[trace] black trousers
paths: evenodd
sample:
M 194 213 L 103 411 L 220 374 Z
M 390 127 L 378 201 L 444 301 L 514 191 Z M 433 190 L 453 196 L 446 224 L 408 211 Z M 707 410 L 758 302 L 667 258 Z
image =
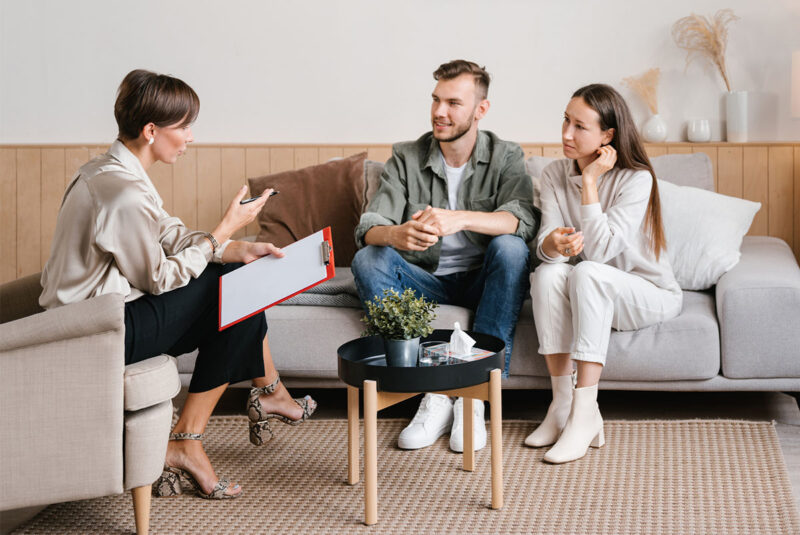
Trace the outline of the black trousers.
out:
M 255 315 L 220 332 L 218 326 L 219 277 L 242 265 L 238 264 L 223 265 L 210 263 L 198 279 L 193 279 L 184 287 L 158 295 L 146 295 L 125 304 L 125 363 L 130 364 L 164 353 L 175 356 L 199 349 L 189 389 L 191 393 L 203 392 L 227 383 L 233 383 L 264 376 L 263 340 L 267 332 L 267 324 L 263 313 Z

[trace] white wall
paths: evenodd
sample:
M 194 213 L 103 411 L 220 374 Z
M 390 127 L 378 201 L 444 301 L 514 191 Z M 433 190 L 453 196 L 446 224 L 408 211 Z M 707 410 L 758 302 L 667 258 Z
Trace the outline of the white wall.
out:
M 599 81 L 613 84 L 627 96 L 639 124 L 648 117 L 646 106 L 619 83 L 623 77 L 639 74 L 654 66 L 662 69 L 658 108 L 668 124 L 668 141 L 684 140 L 686 119 L 709 117 L 714 140 L 723 139 L 723 83 L 716 73 L 695 63 L 684 71 L 684 53 L 673 44 L 669 29 L 675 20 L 690 13 L 708 14 L 729 6 L 742 18 L 731 27 L 727 59 L 733 88 L 751 91 L 751 140 L 800 140 L 800 121 L 790 114 L 791 51 L 800 49 L 800 0 L 725 0 L 673 0 L 666 2 L 612 0 L 527 1 L 431 0 L 306 0 L 220 1 L 0 0 L 0 143 L 107 143 L 117 134 L 112 110 L 117 85 L 129 70 L 142 67 L 179 76 L 195 88 L 203 105 L 194 130 L 197 143 L 384 143 L 413 138 L 429 128 L 428 109 L 433 70 L 443 61 L 463 57 L 485 64 L 495 78 L 490 91 L 492 109 L 481 125 L 508 139 L 531 142 L 559 142 L 561 114 L 571 92 L 583 84 Z

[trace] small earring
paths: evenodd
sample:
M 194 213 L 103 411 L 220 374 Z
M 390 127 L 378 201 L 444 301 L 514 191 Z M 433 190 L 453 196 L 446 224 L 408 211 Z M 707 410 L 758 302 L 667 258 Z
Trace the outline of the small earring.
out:
M 154 142 L 154 136 L 150 138 L 148 142 L 148 145 L 152 145 Z

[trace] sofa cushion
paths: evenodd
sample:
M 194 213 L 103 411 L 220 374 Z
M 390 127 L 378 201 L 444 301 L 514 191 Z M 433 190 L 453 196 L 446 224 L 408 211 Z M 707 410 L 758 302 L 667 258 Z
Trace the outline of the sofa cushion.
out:
M 124 410 L 129 411 L 135 411 L 161 403 L 172 399 L 180 390 L 180 384 L 175 359 L 171 356 L 162 354 L 142 361 L 127 365 L 124 372 Z
M 707 292 L 696 292 L 686 291 L 684 295 L 683 309 L 680 315 L 671 320 L 636 331 L 613 331 L 610 338 L 607 362 L 602 378 L 606 380 L 641 381 L 700 380 L 717 376 L 720 370 L 719 330 L 716 316 L 714 296 Z M 531 303 L 528 299 L 523 305 L 516 331 L 513 355 L 510 368 L 511 375 L 531 375 L 544 377 L 548 375 L 544 359 L 538 352 L 538 340 L 532 317 Z
M 716 284 L 720 277 L 739 262 L 742 239 L 747 232 L 756 213 L 760 208 L 760 203 L 723 195 L 693 187 L 681 187 L 659 179 L 659 190 L 662 208 L 662 218 L 667 248 L 667 253 L 677 281 L 683 290 L 705 290 Z
M 692 154 L 676 154 L 664 155 L 651 158 L 651 163 L 658 178 L 680 186 L 689 186 L 714 192 L 714 183 L 712 163 L 709 157 L 704 153 L 694 153 Z
M 260 232 L 257 241 L 271 242 L 280 247 L 288 245 L 326 227 L 331 226 L 334 249 L 335 265 L 340 266 L 349 266 L 356 251 L 354 230 L 359 220 L 364 199 L 364 160 L 367 154 L 363 153 L 309 167 L 248 179 L 251 194 L 256 195 L 271 187 L 281 192 L 279 196 L 269 200 L 259 215 Z

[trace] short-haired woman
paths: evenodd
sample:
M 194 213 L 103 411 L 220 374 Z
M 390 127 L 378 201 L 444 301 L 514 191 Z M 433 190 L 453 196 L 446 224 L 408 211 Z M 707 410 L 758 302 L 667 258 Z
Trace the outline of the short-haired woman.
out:
M 199 100 L 195 92 L 180 79 L 136 69 L 123 78 L 114 108 L 120 135 L 107 152 L 82 166 L 67 188 L 60 208 L 51 253 L 42 275 L 41 306 L 51 308 L 108 293 L 125 295 L 125 364 L 129 364 L 164 353 L 176 355 L 199 349 L 186 401 L 168 442 L 164 472 L 152 491 L 159 496 L 181 493 L 181 479 L 202 497 L 218 499 L 238 497 L 243 490 L 238 485 L 218 479 L 200 441 L 214 407 L 228 384 L 253 379 L 248 405 L 250 441 L 259 446 L 272 437 L 271 422 L 303 423 L 317 407 L 310 397 L 294 400 L 280 382 L 269 349 L 265 316 L 259 313 L 223 331 L 218 331 L 218 278 L 242 264 L 270 254 L 281 257 L 284 253 L 272 244 L 231 241 L 230 236 L 255 218 L 273 190 L 267 189 L 256 202 L 239 204 L 247 189 L 243 186 L 228 207 L 219 225 L 210 233 L 190 230 L 163 209 L 162 200 L 146 172 L 156 161 L 173 164 L 193 140 L 191 126 L 199 111 Z
M 635 330 L 676 317 L 682 308 L 682 294 L 667 257 L 656 177 L 623 98 L 610 86 L 595 83 L 577 90 L 567 104 L 562 129 L 563 159 L 546 166 L 542 178 L 542 220 L 537 239 L 537 255 L 543 262 L 531 276 L 532 305 L 541 354 L 545 356 L 553 391 L 553 400 L 541 425 L 525 439 L 526 446 L 539 447 L 555 444 L 544 456 L 545 462 L 562 463 L 582 458 L 590 446 L 597 447 L 604 445 L 603 422 L 597 402 L 597 387 L 605 363 L 611 329 Z M 573 361 L 577 363 L 576 385 L 573 389 Z

